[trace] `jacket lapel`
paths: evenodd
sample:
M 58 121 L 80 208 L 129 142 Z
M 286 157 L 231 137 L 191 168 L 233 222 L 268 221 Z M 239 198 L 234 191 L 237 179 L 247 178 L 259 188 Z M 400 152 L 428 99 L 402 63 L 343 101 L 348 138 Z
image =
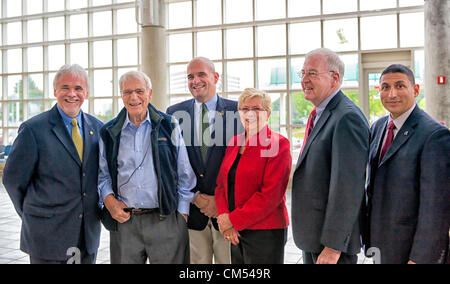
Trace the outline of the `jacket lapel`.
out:
M 58 111 L 57 106 L 54 106 L 50 114 L 49 122 L 54 126 L 52 130 L 58 139 L 63 145 L 70 155 L 81 168 L 81 161 L 78 155 L 78 153 L 73 142 L 71 137 L 70 137 L 68 132 Z
M 83 113 L 83 125 L 84 137 L 83 148 L 84 146 L 83 155 L 83 161 L 87 161 L 91 150 L 92 144 L 94 143 L 95 131 L 94 127 L 93 127 L 91 122 L 87 116 Z
M 379 153 L 381 148 L 380 145 L 382 143 L 383 137 L 387 127 L 388 117 L 387 115 L 386 117 L 382 118 L 384 122 L 381 122 L 378 130 L 375 130 L 375 135 L 371 149 L 370 156 L 370 161 L 373 166 L 378 166 L 379 162 Z

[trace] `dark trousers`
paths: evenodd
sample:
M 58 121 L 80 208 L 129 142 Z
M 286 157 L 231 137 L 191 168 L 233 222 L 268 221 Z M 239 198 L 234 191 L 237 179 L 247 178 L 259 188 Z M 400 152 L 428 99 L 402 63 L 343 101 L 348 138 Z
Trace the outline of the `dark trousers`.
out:
M 231 245 L 231 264 L 284 264 L 284 249 L 287 239 L 287 229 L 273 229 L 271 230 L 244 230 L 238 233 L 242 236 L 239 239 L 239 243 L 237 246 Z
M 358 259 L 357 255 L 350 255 L 343 253 L 341 253 L 341 255 L 339 259 L 337 264 L 357 264 Z M 318 258 L 320 254 L 321 253 L 316 253 L 306 252 L 302 251 L 303 257 L 303 264 L 316 264 Z
M 158 211 L 144 215 L 132 215 L 130 219 L 126 222 L 118 225 L 118 231 L 114 232 L 110 232 L 110 246 L 111 264 L 144 264 L 148 261 L 152 264 L 189 264 L 190 260 L 189 245 L 189 236 L 186 221 L 180 213 L 175 212 L 168 216 L 161 217 Z

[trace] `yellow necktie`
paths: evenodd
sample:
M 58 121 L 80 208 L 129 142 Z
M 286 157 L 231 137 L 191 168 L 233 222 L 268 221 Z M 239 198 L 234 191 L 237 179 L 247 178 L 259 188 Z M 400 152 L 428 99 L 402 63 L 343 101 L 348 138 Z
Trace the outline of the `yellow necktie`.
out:
M 71 122 L 72 126 L 72 139 L 74 143 L 78 153 L 81 161 L 83 160 L 83 141 L 78 127 L 78 123 L 77 119 L 73 118 Z

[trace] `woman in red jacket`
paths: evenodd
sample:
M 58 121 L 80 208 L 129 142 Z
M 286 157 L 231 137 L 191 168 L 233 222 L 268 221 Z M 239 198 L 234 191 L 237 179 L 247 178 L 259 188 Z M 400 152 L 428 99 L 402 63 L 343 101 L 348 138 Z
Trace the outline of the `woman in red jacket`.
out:
M 284 248 L 287 238 L 287 228 L 289 224 L 285 194 L 289 179 L 292 161 L 291 157 L 289 140 L 277 133 L 270 130 L 268 126 L 268 118 L 271 112 L 271 101 L 269 95 L 255 89 L 246 89 L 240 96 L 238 105 L 240 117 L 245 129 L 245 133 L 234 137 L 228 145 L 217 181 L 215 196 L 220 229 L 226 239 L 232 243 L 231 251 L 232 264 L 282 264 L 284 260 Z

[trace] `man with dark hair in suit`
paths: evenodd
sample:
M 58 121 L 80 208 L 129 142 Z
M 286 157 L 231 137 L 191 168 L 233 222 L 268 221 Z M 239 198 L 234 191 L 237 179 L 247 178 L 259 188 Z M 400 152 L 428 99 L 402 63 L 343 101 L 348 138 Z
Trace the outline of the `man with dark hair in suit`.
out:
M 71 259 L 78 263 L 95 263 L 101 228 L 99 215 L 97 187 L 99 131 L 103 123 L 82 111 L 81 107 L 84 101 L 89 95 L 88 78 L 84 69 L 78 65 L 65 65 L 57 73 L 54 80 L 54 94 L 58 103 L 53 108 L 26 121 L 21 125 L 4 170 L 3 182 L 17 212 L 22 219 L 22 224 L 20 249 L 30 255 L 31 264 L 64 263 Z M 72 255 L 73 251 L 81 254 Z
M 302 85 L 306 100 L 310 101 L 316 106 L 309 117 L 303 145 L 293 177 L 292 200 L 292 217 L 294 241 L 299 248 L 303 250 L 303 263 L 331 264 L 340 263 L 357 263 L 357 255 L 361 249 L 359 220 L 361 207 L 363 200 L 369 145 L 369 129 L 367 121 L 360 109 L 340 91 L 344 74 L 344 64 L 335 53 L 327 49 L 318 49 L 307 54 L 301 74 L 302 78 Z
M 191 264 L 208 264 L 212 263 L 221 264 L 229 264 L 231 260 L 229 242 L 225 240 L 219 230 L 216 218 L 217 212 L 214 195 L 216 186 L 216 181 L 225 152 L 228 141 L 237 134 L 240 124 L 237 112 L 237 102 L 221 98 L 216 92 L 216 85 L 219 79 L 219 75 L 215 70 L 213 62 L 206 58 L 200 57 L 192 60 L 187 67 L 187 76 L 189 89 L 194 98 L 169 107 L 167 113 L 172 114 L 179 119 L 189 156 L 189 159 L 197 178 L 197 184 L 194 190 L 196 194 L 194 201 L 190 208 L 190 215 L 188 219 L 188 224 L 190 240 Z
M 445 263 L 448 247 L 450 219 L 450 131 L 432 118 L 416 105 L 415 100 L 419 93 L 420 86 L 415 81 L 413 72 L 404 65 L 395 64 L 388 67 L 382 74 L 380 80 L 380 97 L 383 105 L 390 114 L 378 120 L 372 125 L 369 164 L 369 178 L 366 189 L 368 202 L 367 211 L 367 223 L 366 248 L 372 247 L 380 249 L 381 263 Z

